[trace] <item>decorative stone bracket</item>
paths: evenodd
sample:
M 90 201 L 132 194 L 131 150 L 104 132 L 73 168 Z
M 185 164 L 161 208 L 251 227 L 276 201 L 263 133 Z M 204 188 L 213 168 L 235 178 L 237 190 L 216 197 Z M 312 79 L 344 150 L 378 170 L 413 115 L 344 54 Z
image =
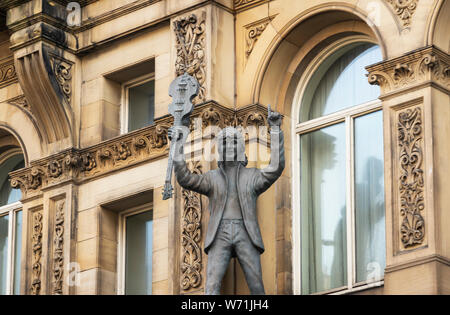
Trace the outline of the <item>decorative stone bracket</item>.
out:
M 72 81 L 73 65 L 74 63 L 64 58 L 64 53 L 61 49 L 53 47 L 44 43 L 38 43 L 31 52 L 21 53 L 16 53 L 15 66 L 20 84 L 23 90 L 39 129 L 46 143 L 52 143 L 68 138 L 72 144 L 72 131 L 73 113 L 71 107 Z

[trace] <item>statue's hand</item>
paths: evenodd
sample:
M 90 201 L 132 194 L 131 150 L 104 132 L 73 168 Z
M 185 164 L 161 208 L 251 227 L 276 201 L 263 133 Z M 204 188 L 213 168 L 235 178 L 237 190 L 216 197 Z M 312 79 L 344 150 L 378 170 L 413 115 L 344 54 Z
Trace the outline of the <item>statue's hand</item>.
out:
M 177 126 L 173 126 L 168 129 L 168 137 L 170 141 L 178 141 L 182 139 L 182 137 L 183 131 L 181 127 Z
M 268 106 L 268 122 L 270 127 L 276 127 L 274 126 L 280 127 L 281 125 L 281 114 L 277 112 L 271 110 L 270 103 Z

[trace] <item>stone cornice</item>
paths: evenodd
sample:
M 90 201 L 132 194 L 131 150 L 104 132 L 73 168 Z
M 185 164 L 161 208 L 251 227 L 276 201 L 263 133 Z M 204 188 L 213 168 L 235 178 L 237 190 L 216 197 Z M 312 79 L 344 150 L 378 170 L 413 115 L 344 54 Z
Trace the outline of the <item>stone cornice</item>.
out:
M 18 6 L 27 2 L 31 0 L 2 0 L 0 6 L 0 10 L 7 10 L 14 7 Z M 79 0 L 75 1 L 77 2 L 83 7 L 90 4 L 99 1 L 97 0 Z M 69 3 L 73 1 L 71 0 L 55 0 L 53 1 L 63 5 L 67 5 Z
M 70 180 L 80 182 L 91 179 L 135 165 L 168 156 L 169 142 L 167 136 L 167 131 L 173 120 L 171 116 L 165 116 L 156 120 L 153 125 L 107 140 L 87 148 L 80 149 L 72 148 L 38 160 L 32 161 L 28 167 L 10 173 L 11 186 L 22 190 L 24 198 L 29 198 L 40 194 L 42 189 Z M 221 128 L 229 125 L 246 127 L 267 125 L 267 110 L 263 105 L 255 104 L 235 110 L 220 105 L 213 101 L 209 101 L 196 106 L 191 117 L 191 129 L 193 131 L 195 118 L 201 118 L 202 129 L 212 125 Z
M 234 0 L 234 8 L 236 12 L 240 12 L 254 7 L 259 5 L 271 1 L 269 0 Z
M 450 89 L 450 55 L 433 46 L 428 46 L 417 50 L 402 56 L 385 61 L 366 67 L 368 74 L 368 80 L 370 84 L 379 85 L 381 89 L 382 96 L 402 91 L 427 82 L 431 82 L 439 85 L 446 89 Z

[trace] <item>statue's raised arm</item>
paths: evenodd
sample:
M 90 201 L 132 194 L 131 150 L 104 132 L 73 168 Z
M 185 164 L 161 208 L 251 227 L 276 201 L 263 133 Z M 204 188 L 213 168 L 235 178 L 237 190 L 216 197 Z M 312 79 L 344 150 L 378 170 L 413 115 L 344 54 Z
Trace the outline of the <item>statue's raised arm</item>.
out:
M 281 129 L 281 123 L 282 121 L 280 113 L 272 111 L 270 105 L 268 105 L 268 122 L 270 129 L 270 147 L 271 151 L 270 156 L 270 162 L 268 166 L 258 172 L 255 181 L 255 190 L 258 195 L 265 191 L 280 177 L 284 169 L 285 165 L 284 140 L 284 135 Z

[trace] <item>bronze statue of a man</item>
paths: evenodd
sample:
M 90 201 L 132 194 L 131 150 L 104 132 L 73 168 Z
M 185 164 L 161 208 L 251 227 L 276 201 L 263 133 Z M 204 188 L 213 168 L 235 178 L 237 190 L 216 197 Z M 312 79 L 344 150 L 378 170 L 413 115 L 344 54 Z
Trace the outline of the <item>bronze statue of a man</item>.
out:
M 183 144 L 186 135 L 181 135 L 182 129 L 175 127 L 169 128 L 169 138 L 176 143 L 177 149 L 175 150 L 174 163 L 175 174 L 178 182 L 183 188 L 208 196 L 209 202 L 210 217 L 205 242 L 205 252 L 208 256 L 207 272 L 205 294 L 212 295 L 220 294 L 221 283 L 231 258 L 236 256 L 242 268 L 251 294 L 265 294 L 262 278 L 260 255 L 265 251 L 257 219 L 256 208 L 256 201 L 258 196 L 269 188 L 280 176 L 285 166 L 283 133 L 280 128 L 281 122 L 281 117 L 279 113 L 270 111 L 269 106 L 268 121 L 270 126 L 271 148 L 271 157 L 270 164 L 265 169 L 247 168 L 247 159 L 245 155 L 245 143 L 242 134 L 236 129 L 232 127 L 226 127 L 217 136 L 219 157 L 218 168 L 201 175 L 195 174 L 189 171 L 185 163 Z

